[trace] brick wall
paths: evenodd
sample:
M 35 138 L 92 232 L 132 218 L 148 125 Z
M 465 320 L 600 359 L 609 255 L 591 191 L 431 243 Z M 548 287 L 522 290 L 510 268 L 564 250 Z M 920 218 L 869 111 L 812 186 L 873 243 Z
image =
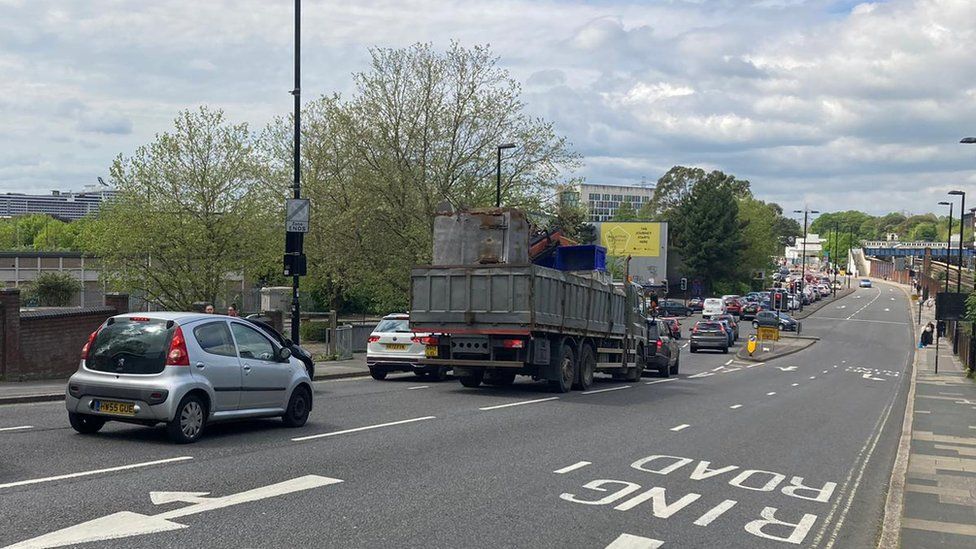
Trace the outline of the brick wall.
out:
M 124 294 L 105 294 L 105 307 L 69 308 L 33 311 L 20 311 L 19 292 L 15 289 L 0 290 L 0 318 L 3 332 L 0 342 L 3 347 L 0 357 L 0 376 L 6 381 L 19 381 L 68 377 L 77 369 L 81 349 L 92 331 L 108 318 L 128 311 L 128 296 Z

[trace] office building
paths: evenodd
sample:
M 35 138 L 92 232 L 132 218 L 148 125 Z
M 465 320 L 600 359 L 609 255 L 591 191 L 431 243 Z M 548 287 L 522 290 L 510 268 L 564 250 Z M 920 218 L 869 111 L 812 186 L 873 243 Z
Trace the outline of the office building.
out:
M 30 214 L 45 214 L 69 221 L 79 219 L 89 214 L 97 213 L 102 203 L 116 195 L 117 191 L 105 188 L 100 189 L 90 187 L 81 192 L 71 192 L 53 191 L 47 195 L 38 195 L 14 193 L 0 194 L 0 217 L 11 217 Z

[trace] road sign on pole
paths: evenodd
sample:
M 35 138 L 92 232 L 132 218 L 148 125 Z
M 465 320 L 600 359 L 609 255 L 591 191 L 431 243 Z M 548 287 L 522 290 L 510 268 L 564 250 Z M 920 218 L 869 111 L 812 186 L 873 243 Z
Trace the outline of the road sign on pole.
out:
M 286 218 L 285 223 L 287 232 L 294 232 L 307 233 L 309 229 L 309 199 L 288 199 L 286 203 Z

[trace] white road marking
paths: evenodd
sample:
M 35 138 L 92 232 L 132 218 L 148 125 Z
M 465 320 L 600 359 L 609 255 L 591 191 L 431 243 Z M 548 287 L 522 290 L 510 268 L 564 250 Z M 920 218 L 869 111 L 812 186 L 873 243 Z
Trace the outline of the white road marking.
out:
M 714 373 L 710 372 L 703 372 L 696 374 L 687 377 L 692 378 L 698 378 L 711 376 L 715 375 Z
M 824 374 L 828 373 L 828 370 L 823 370 L 822 373 Z
M 0 428 L 0 432 L 7 431 L 11 431 L 24 430 L 31 429 L 34 427 L 30 425 L 23 425 L 25 426 L 8 427 Z
M 779 369 L 786 372 L 791 371 L 797 370 L 797 367 L 795 366 L 790 366 L 786 367 L 776 367 Z
M 790 385 L 793 386 L 794 386 L 794 387 L 799 385 L 798 383 L 794 383 Z
M 731 359 L 725 363 L 725 366 L 727 366 L 731 364 L 732 364 L 733 360 L 734 359 Z
M 290 440 L 298 442 L 327 437 L 369 430 L 386 427 L 428 420 L 437 418 L 434 416 L 424 416 L 410 419 L 374 425 L 355 428 L 332 432 L 293 438 Z
M 170 458 L 114 467 L 48 477 L 13 482 L 4 484 L 0 484 L 0 489 L 48 482 L 93 475 L 111 472 L 133 469 L 168 463 L 192 460 L 193 456 L 182 456 L 180 457 Z
M 846 307 L 846 305 L 841 305 L 836 307 L 838 308 L 836 309 L 845 309 Z
M 504 408 L 523 405 L 551 401 L 560 399 L 557 397 L 549 397 L 547 398 L 537 399 L 533 400 L 521 401 L 505 404 L 486 407 L 479 408 L 479 410 L 484 411 L 494 410 Z
M 633 386 L 627 385 L 621 386 L 597 390 L 585 391 L 579 394 L 588 395 L 620 390 L 625 389 L 631 388 Z
M 604 549 L 658 549 L 665 543 L 659 540 L 638 536 L 624 533 L 619 536 Z
M 256 501 L 343 482 L 339 479 L 314 475 L 307 475 L 286 481 L 222 497 L 205 498 L 206 492 L 151 492 L 150 499 L 155 503 L 185 502 L 191 505 L 153 515 L 145 515 L 128 511 L 118 512 L 27 540 L 7 547 L 6 549 L 49 548 L 123 538 L 188 528 L 188 526 L 169 520 L 203 512 Z
M 872 323 L 889 324 L 896 325 L 906 325 L 909 323 L 903 322 L 891 321 L 879 320 L 857 319 L 847 318 L 831 317 L 817 316 L 818 319 L 832 320 L 847 321 L 857 322 Z
M 714 368 L 712 370 L 713 372 L 721 370 L 725 368 L 725 366 L 718 366 L 720 367 Z
M 645 382 L 645 385 L 649 385 L 654 384 L 667 382 L 676 381 L 679 379 L 677 378 L 672 378 L 670 379 L 662 379 L 653 381 Z
M 738 404 L 728 407 L 731 409 L 737 409 L 742 407 L 744 405 Z
M 409 387 L 408 390 L 425 389 L 430 387 L 428 386 L 424 385 L 426 386 L 419 386 Z
M 688 424 L 682 424 L 669 429 L 672 431 L 680 431 L 689 427 L 691 426 Z
M 817 376 L 811 376 L 808 378 L 812 380 L 817 378 L 815 377 Z
M 884 381 L 884 379 L 882 378 L 878 378 L 872 377 L 871 373 L 866 373 L 862 375 L 862 378 L 865 379 L 877 381 Z
M 770 396 L 772 396 L 778 394 L 775 392 L 769 392 L 765 395 Z
M 890 309 L 889 308 L 885 308 L 884 311 L 885 312 L 890 312 Z
M 717 518 L 737 503 L 735 500 L 725 500 L 720 504 L 713 508 L 693 522 L 694 524 L 700 526 L 707 526 Z
M 683 349 L 687 347 L 688 347 L 690 342 L 689 343 L 685 343 L 681 348 Z
M 855 315 L 859 313 L 872 304 L 882 295 L 882 293 L 879 289 L 876 297 L 870 301 L 860 309 L 850 315 L 847 319 L 848 320 L 852 319 Z
M 591 464 L 591 462 L 585 461 L 580 461 L 572 465 L 555 470 L 553 473 L 558 474 L 564 474 L 581 468 L 587 466 Z
M 895 299 L 893 296 L 891 299 L 890 297 L 891 301 L 895 301 Z
M 762 362 L 758 362 L 760 363 L 754 363 L 746 366 L 747 368 L 751 368 L 764 365 L 766 363 Z

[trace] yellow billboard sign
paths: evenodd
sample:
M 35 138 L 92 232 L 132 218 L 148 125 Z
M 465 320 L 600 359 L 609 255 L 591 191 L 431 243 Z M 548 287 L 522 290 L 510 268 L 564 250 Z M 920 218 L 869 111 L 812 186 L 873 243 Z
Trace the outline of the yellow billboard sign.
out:
M 604 222 L 601 227 L 601 245 L 607 249 L 607 254 L 611 256 L 659 257 L 661 253 L 661 223 L 641 222 Z

